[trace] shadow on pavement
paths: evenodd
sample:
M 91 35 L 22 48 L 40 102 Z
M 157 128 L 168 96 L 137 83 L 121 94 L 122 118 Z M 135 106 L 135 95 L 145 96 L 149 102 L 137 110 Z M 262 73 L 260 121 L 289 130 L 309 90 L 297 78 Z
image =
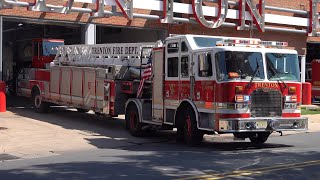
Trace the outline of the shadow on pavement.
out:
M 58 162 L 65 160 L 58 159 L 48 164 L 44 163 L 33 165 L 27 168 L 7 170 L 0 170 L 0 177 L 3 179 L 100 179 L 161 179 L 174 179 L 183 177 L 189 179 L 200 179 L 204 174 L 206 178 L 219 179 L 229 179 L 233 176 L 226 178 L 228 174 L 234 175 L 235 179 L 300 179 L 317 179 L 320 175 L 319 168 L 320 163 L 312 164 L 311 160 L 320 156 L 319 152 L 295 153 L 284 153 L 270 152 L 246 154 L 226 154 L 222 152 L 211 153 L 205 152 L 196 152 L 191 150 L 183 151 L 165 151 L 161 152 L 157 151 L 152 152 L 148 151 L 142 152 L 138 152 L 131 150 L 119 155 L 99 156 L 94 160 L 87 160 L 80 158 L 76 159 L 72 162 Z M 310 165 L 302 168 L 300 164 L 309 164 Z M 86 156 L 80 154 L 77 156 Z
M 175 138 L 175 133 L 172 131 L 163 131 L 156 133 L 149 137 L 138 138 L 130 135 L 125 129 L 125 123 L 123 119 L 117 118 L 108 118 L 99 116 L 94 114 L 77 112 L 76 110 L 68 110 L 62 107 L 51 108 L 51 112 L 43 114 L 34 112 L 29 99 L 21 97 L 11 97 L 8 102 L 8 110 L 9 110 L 17 115 L 52 124 L 62 127 L 66 129 L 77 130 L 83 131 L 91 137 L 89 138 L 85 138 L 90 144 L 100 149 L 113 148 L 124 148 L 132 146 L 138 146 L 150 144 L 167 144 L 176 148 L 190 148 L 183 144 L 176 143 Z M 192 149 L 198 151 L 211 149 L 209 151 L 234 151 L 239 150 L 262 149 L 269 149 L 285 147 L 292 147 L 284 144 L 273 144 L 267 143 L 259 146 L 246 142 L 237 142 L 232 140 L 230 136 L 226 141 L 224 138 L 216 136 L 210 136 L 210 139 L 205 141 L 202 145 Z M 148 146 L 143 147 L 148 149 Z M 224 140 L 221 143 L 220 140 Z

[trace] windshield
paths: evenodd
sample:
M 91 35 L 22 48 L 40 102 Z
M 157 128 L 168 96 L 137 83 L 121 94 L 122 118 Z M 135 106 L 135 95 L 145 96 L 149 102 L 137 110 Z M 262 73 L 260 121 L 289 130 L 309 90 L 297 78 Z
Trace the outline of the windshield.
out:
M 271 53 L 266 53 L 267 69 L 268 80 L 279 80 L 280 76 L 281 80 L 288 81 L 300 81 L 300 74 L 298 56 L 295 54 L 291 54 Z
M 197 46 L 200 47 L 211 47 L 216 46 L 216 42 L 219 41 L 223 40 L 221 39 L 223 38 L 218 38 L 202 37 L 194 37 L 194 40 Z
M 62 45 L 64 45 L 64 43 L 62 42 L 54 42 L 44 41 L 43 44 L 43 55 L 45 56 L 56 55 L 58 47 Z
M 251 80 L 252 78 L 255 80 L 262 80 L 265 78 L 264 74 L 263 61 L 262 54 L 258 52 L 248 52 L 228 51 L 224 51 L 216 53 L 215 57 L 217 73 L 217 78 L 219 81 L 223 81 L 230 80 L 235 78 L 240 79 Z

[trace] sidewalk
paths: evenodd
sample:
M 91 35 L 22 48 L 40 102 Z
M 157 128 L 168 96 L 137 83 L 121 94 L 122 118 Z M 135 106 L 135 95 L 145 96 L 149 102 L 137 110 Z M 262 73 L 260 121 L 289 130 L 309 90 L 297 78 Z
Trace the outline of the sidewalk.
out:
M 91 137 L 88 133 L 82 132 L 75 130 L 69 130 L 57 125 L 44 122 L 33 119 L 32 118 L 24 117 L 15 114 L 12 112 L 8 111 L 0 114 L 0 128 L 2 127 L 2 130 L 0 129 L 0 153 L 6 153 L 14 156 L 26 158 L 40 157 L 49 156 L 53 155 L 62 151 L 76 150 L 85 150 L 95 148 L 89 144 L 84 140 Z
M 67 152 L 73 152 L 100 149 L 114 149 L 133 145 L 151 143 L 167 142 L 168 136 L 161 134 L 152 137 L 140 138 L 131 136 L 125 128 L 124 120 L 124 116 L 120 116 L 119 118 L 107 118 L 98 116 L 92 113 L 80 113 L 73 109 L 67 110 L 63 108 L 57 109 L 50 113 L 35 113 L 31 108 L 15 108 L 10 109 L 6 112 L 0 114 L 0 162 L 1 160 L 1 155 L 6 154 L 26 159 L 50 156 L 63 154 Z
M 317 114 L 313 115 L 303 115 L 303 117 L 308 117 L 309 119 L 309 128 L 308 132 L 315 132 L 320 131 L 320 114 Z

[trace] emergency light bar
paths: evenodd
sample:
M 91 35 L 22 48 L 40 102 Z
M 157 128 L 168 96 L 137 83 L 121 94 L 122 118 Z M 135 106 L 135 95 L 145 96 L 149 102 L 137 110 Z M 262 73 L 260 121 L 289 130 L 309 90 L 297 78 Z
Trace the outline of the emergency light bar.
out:
M 274 47 L 286 47 L 288 46 L 288 42 L 271 41 L 267 41 L 244 39 L 224 39 L 220 41 L 218 41 L 216 42 L 216 46 L 230 46 L 241 45 L 245 45 L 249 46 L 250 45 L 260 45 Z
M 257 40 L 253 40 L 237 39 L 227 39 L 222 41 L 224 41 L 224 43 L 229 44 L 236 44 L 251 45 L 258 45 L 259 43 L 259 41 Z
M 288 46 L 288 42 L 284 42 L 274 41 L 260 41 L 259 44 L 261 45 L 270 46 L 274 46 L 287 47 Z

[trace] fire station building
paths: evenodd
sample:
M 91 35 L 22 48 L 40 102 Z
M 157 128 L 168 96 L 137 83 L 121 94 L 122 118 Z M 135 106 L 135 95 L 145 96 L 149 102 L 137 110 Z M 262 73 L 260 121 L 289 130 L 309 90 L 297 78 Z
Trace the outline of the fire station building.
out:
M 320 48 L 319 39 L 316 32 L 312 35 L 310 28 L 312 23 L 318 23 L 318 16 L 311 18 L 313 10 L 317 16 L 317 3 L 312 9 L 312 4 L 317 1 L 303 0 L 252 0 L 238 0 L 228 1 L 212 0 L 208 2 L 204 0 L 67 0 L 0 0 L 0 50 L 1 78 L 7 82 L 14 79 L 20 68 L 32 61 L 33 51 L 32 40 L 44 38 L 57 39 L 63 39 L 66 44 L 86 44 L 144 42 L 151 42 L 162 40 L 171 34 L 193 34 L 255 38 L 259 38 L 263 40 L 284 41 L 288 42 L 290 47 L 294 48 L 302 55 L 307 55 L 307 62 L 320 56 L 320 51 L 314 49 Z M 261 4 L 264 5 L 264 12 L 259 15 L 265 16 L 265 26 L 263 33 L 258 28 L 259 19 L 253 17 L 255 8 L 261 9 Z M 198 21 L 204 18 L 209 21 L 215 21 L 219 15 L 227 18 L 215 28 L 210 28 Z M 243 5 L 248 14 L 244 14 L 243 28 L 240 28 L 241 10 Z M 222 8 L 221 3 L 227 7 Z M 227 15 L 225 9 L 228 9 Z

